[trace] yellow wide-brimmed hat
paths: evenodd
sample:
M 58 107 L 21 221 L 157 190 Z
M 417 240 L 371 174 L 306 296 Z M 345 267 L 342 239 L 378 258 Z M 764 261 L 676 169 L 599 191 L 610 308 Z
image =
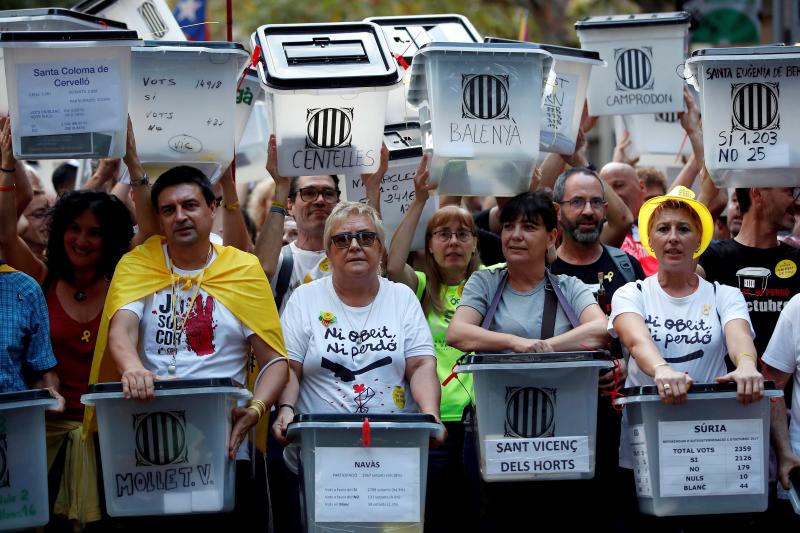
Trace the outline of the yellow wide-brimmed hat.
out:
M 678 201 L 685 204 L 697 213 L 702 225 L 702 231 L 700 245 L 693 255 L 694 259 L 698 258 L 705 250 L 711 241 L 714 233 L 714 225 L 712 216 L 705 205 L 695 200 L 695 193 L 686 187 L 679 185 L 672 189 L 668 194 L 651 198 L 642 205 L 638 218 L 638 227 L 641 243 L 650 255 L 656 257 L 649 241 L 648 229 L 651 216 L 657 207 L 667 201 Z

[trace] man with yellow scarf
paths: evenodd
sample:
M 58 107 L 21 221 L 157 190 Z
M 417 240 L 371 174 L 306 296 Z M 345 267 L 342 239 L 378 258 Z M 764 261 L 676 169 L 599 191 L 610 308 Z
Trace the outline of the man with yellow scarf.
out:
M 227 452 L 230 459 L 237 459 L 237 499 L 235 511 L 222 520 L 225 527 L 245 526 L 250 530 L 260 528 L 265 522 L 266 501 L 245 503 L 253 498 L 250 466 L 247 462 L 247 446 L 241 446 L 247 435 L 276 400 L 287 382 L 286 354 L 276 308 L 263 271 L 256 257 L 231 247 L 212 245 L 209 238 L 216 209 L 215 200 L 210 184 L 204 175 L 192 167 L 183 166 L 173 168 L 161 175 L 152 188 L 151 199 L 163 236 L 154 236 L 124 256 L 117 266 L 105 303 L 90 382 L 121 381 L 125 397 L 134 400 L 151 400 L 154 396 L 154 382 L 160 379 L 231 378 L 242 384 L 255 374 L 256 366 L 262 370 L 249 405 L 233 410 L 233 427 Z M 93 427 L 93 414 L 87 409 L 86 428 Z M 201 518 L 203 526 L 210 526 L 214 518 L 207 516 Z M 186 526 L 186 516 L 179 523 Z

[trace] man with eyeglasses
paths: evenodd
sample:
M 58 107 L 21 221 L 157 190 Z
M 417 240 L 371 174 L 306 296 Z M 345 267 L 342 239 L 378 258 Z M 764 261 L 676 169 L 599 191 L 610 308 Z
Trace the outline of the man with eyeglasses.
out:
M 576 167 L 562 173 L 557 179 L 553 188 L 554 201 L 561 206 L 559 223 L 562 239 L 561 244 L 557 250 L 557 258 L 549 268 L 555 274 L 564 274 L 576 277 L 586 284 L 592 290 L 604 312 L 609 315 L 613 293 L 628 282 L 645 278 L 644 271 L 635 257 L 617 248 L 603 244 L 600 237 L 605 223 L 608 206 L 605 199 L 605 187 L 597 173 L 585 167 Z M 616 496 L 603 489 L 617 483 L 618 457 L 621 416 L 604 397 L 598 401 L 595 479 L 579 484 L 589 496 L 583 501 L 591 501 L 598 512 L 613 506 Z M 615 339 L 611 346 L 612 353 L 621 360 L 616 382 L 619 388 L 623 386 L 626 374 L 621 345 Z M 608 372 L 600 376 L 599 394 L 612 390 L 615 386 L 614 373 Z
M 287 177 L 281 176 L 278 171 L 277 143 L 273 134 L 268 145 L 267 170 L 275 182 L 275 195 L 255 246 L 255 251 L 270 282 L 278 309 L 281 314 L 291 294 L 300 285 L 330 275 L 330 265 L 325 253 L 323 243 L 323 230 L 328 217 L 340 199 L 339 178 L 333 175 Z M 297 239 L 283 246 L 284 220 L 289 215 L 293 216 L 297 230 Z M 373 189 L 377 186 L 379 195 L 380 179 L 365 179 L 365 186 Z M 367 190 L 367 198 L 372 199 L 375 191 Z

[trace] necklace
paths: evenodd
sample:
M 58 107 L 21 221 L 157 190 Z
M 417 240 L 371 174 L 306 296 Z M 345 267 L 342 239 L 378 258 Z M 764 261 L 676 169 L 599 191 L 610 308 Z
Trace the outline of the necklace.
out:
M 192 277 L 184 277 L 187 281 L 189 285 L 195 283 L 195 289 L 190 299 L 189 304 L 183 315 L 180 329 L 177 328 L 177 282 L 180 282 L 182 276 L 174 274 L 174 266 L 170 256 L 169 263 L 171 281 L 172 313 L 173 347 L 171 351 L 171 359 L 167 368 L 169 375 L 174 376 L 177 372 L 177 354 L 181 336 L 185 328 L 188 317 L 199 294 L 201 284 L 212 255 L 213 249 L 211 245 L 206 260 L 205 265 L 196 280 Z
M 351 330 L 357 332 L 356 343 L 360 347 L 364 340 L 363 335 L 364 329 L 369 320 L 374 304 L 377 299 L 378 294 L 376 294 L 369 306 L 369 309 L 366 317 L 360 329 L 356 330 L 353 327 L 348 314 L 345 310 L 340 298 L 337 293 L 333 285 L 332 279 L 330 286 L 334 299 L 339 307 L 342 314 Z
M 73 297 L 75 301 L 80 302 L 84 302 L 87 298 L 87 293 L 83 290 L 78 290 L 74 291 Z

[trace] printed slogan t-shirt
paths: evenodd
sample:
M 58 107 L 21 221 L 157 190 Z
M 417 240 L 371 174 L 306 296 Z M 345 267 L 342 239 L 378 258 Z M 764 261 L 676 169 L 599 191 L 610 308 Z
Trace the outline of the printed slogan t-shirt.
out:
M 153 294 L 120 308 L 135 313 L 140 319 L 138 350 L 144 367 L 160 377 L 167 377 L 176 329 L 179 336 L 179 343 L 176 358 L 176 377 L 181 378 L 232 378 L 241 383 L 245 383 L 249 349 L 247 338 L 255 333 L 235 317 L 232 312 L 201 288 L 186 320 L 185 331 L 179 331 L 196 287 L 194 284 L 185 291 L 182 283 L 176 283 L 178 307 L 175 311 L 177 326 L 173 327 L 172 290 L 169 286 Z M 174 267 L 174 274 L 184 276 L 199 276 L 202 270 L 186 271 Z M 209 264 L 217 258 L 214 251 Z
M 619 336 L 613 324 L 616 317 L 624 313 L 634 313 L 642 317 L 650 332 L 653 341 L 664 359 L 674 370 L 688 373 L 696 383 L 710 383 L 717 377 L 727 374 L 724 358 L 727 352 L 724 334 L 724 325 L 735 319 L 746 320 L 753 336 L 752 328 L 744 299 L 736 288 L 722 285 L 715 286 L 699 277 L 699 286 L 693 294 L 680 298 L 671 296 L 662 289 L 655 275 L 642 281 L 629 283 L 615 292 L 612 301 L 612 313 L 609 319 L 608 331 L 614 338 Z M 654 380 L 640 369 L 632 356 L 628 363 L 627 387 L 654 385 Z M 624 411 L 621 437 L 620 466 L 631 468 L 631 461 L 627 417 Z
M 381 278 L 378 294 L 372 304 L 364 307 L 350 307 L 341 302 L 334 290 L 331 277 L 326 277 L 298 287 L 293 293 L 281 317 L 285 341 L 289 358 L 302 364 L 302 375 L 297 409 L 303 413 L 388 413 L 413 412 L 417 410 L 405 378 L 406 358 L 418 356 L 433 356 L 433 341 L 419 303 L 409 287 Z
M 792 296 L 800 292 L 800 274 L 797 269 L 800 262 L 800 250 L 782 243 L 775 247 L 765 249 L 746 246 L 734 240 L 712 242 L 700 258 L 700 265 L 704 268 L 707 281 L 715 281 L 738 288 L 745 300 L 756 333 L 755 346 L 759 356 L 763 354 L 771 337 L 781 311 Z

